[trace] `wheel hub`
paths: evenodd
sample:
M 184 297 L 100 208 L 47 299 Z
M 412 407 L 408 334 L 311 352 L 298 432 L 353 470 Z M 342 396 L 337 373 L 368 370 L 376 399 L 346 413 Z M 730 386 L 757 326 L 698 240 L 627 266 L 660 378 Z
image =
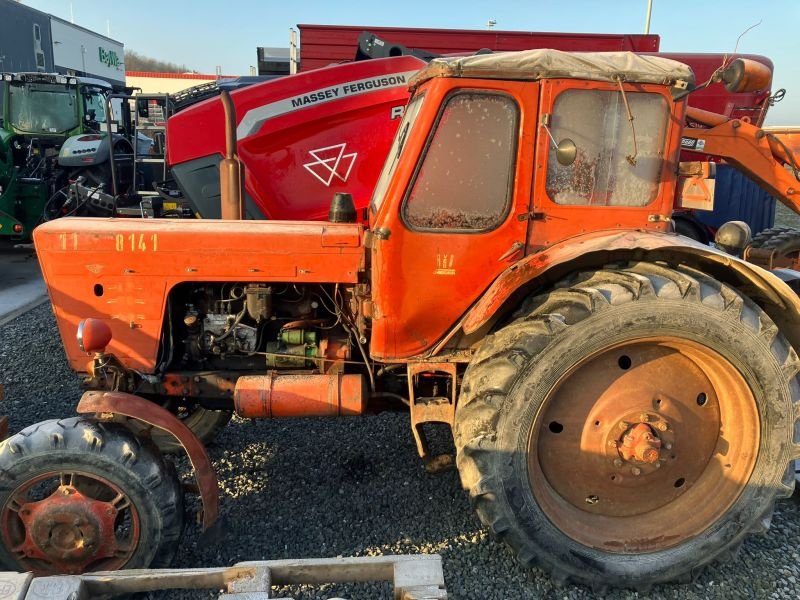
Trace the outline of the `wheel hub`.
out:
M 58 490 L 49 498 L 42 501 L 24 504 L 19 512 L 20 517 L 29 533 L 29 542 L 25 549 L 31 551 L 39 550 L 53 559 L 74 562 L 81 562 L 96 552 L 98 542 L 104 542 L 102 550 L 107 550 L 113 541 L 114 523 L 118 511 L 107 503 L 94 500 L 85 496 L 72 486 L 59 486 Z
M 622 436 L 617 446 L 618 453 L 624 461 L 636 463 L 655 464 L 659 459 L 659 453 L 661 446 L 661 441 L 656 434 L 647 423 L 641 422 L 631 426 Z
M 84 479 L 74 474 L 60 474 L 61 482 L 50 494 L 39 500 L 28 500 L 27 494 L 40 480 L 34 480 L 28 488 L 18 492 L 4 514 L 3 537 L 10 540 L 12 552 L 21 564 L 33 571 L 72 574 L 82 573 L 101 564 L 109 570 L 122 567 L 128 560 L 136 547 L 130 541 L 131 534 L 138 536 L 138 516 L 133 513 L 120 532 L 121 518 L 131 508 L 128 499 L 118 490 L 104 481 Z M 15 512 L 17 521 L 11 517 Z M 74 484 L 79 479 L 80 485 Z

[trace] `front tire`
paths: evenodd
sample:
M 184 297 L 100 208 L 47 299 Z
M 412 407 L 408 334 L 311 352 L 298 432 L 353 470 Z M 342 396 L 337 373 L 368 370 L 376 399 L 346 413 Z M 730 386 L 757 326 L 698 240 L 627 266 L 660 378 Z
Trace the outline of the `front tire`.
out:
M 0 443 L 0 563 L 8 570 L 33 572 L 37 574 L 77 574 L 89 571 L 168 566 L 175 553 L 183 524 L 183 499 L 177 475 L 148 441 L 141 440 L 121 424 L 97 422 L 81 417 L 47 421 L 29 427 Z
M 796 451 L 793 439 L 800 389 L 798 357 L 762 310 L 732 289 L 700 273 L 641 262 L 620 268 L 578 274 L 559 284 L 553 292 L 527 300 L 516 320 L 485 340 L 465 374 L 454 427 L 459 473 L 482 522 L 509 545 L 527 567 L 537 562 L 559 581 L 571 580 L 597 587 L 613 586 L 645 589 L 653 584 L 691 578 L 703 566 L 731 555 L 748 532 L 767 529 L 775 499 L 791 495 L 795 479 L 789 465 Z

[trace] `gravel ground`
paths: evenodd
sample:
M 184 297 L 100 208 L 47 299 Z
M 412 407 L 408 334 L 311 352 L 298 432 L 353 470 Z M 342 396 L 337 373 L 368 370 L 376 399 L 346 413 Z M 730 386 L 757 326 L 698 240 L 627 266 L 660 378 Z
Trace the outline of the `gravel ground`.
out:
M 384 414 L 361 418 L 324 420 L 304 419 L 253 422 L 238 420 L 225 429 L 210 450 L 222 487 L 222 514 L 227 523 L 228 540 L 213 547 L 199 545 L 197 526 L 189 524 L 175 563 L 179 567 L 220 566 L 246 560 L 410 553 L 439 553 L 443 558 L 448 592 L 453 599 L 592 598 L 591 590 L 578 586 L 556 587 L 541 570 L 526 571 L 517 566 L 503 545 L 493 542 L 472 513 L 454 472 L 433 476 L 425 474 L 415 453 L 406 415 Z M 64 355 L 49 305 L 43 305 L 0 328 L 0 380 L 8 387 L 4 410 L 10 417 L 12 432 L 42 419 L 71 415 L 79 394 L 76 377 L 65 366 Z M 800 503 L 797 496 L 778 505 L 769 536 L 749 538 L 736 560 L 705 573 L 695 584 L 657 586 L 648 596 L 616 590 L 608 598 L 797 598 L 800 594 L 800 559 L 797 541 L 800 535 Z M 296 598 L 389 598 L 389 586 L 355 585 L 287 589 L 283 592 Z M 151 595 L 153 599 L 216 598 L 215 593 L 170 592 Z M 187 502 L 192 510 L 198 506 L 194 497 Z

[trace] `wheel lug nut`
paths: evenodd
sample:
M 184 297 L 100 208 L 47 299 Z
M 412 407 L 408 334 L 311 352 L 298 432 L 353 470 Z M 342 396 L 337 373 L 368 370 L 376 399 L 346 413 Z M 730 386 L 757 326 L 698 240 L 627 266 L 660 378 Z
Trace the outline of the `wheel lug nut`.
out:
M 662 465 L 661 461 L 657 461 L 654 463 L 654 467 L 656 468 L 660 468 Z
M 618 446 L 618 442 L 615 440 L 609 440 L 608 445 L 608 446 L 612 448 L 616 448 Z
M 635 476 L 639 476 L 641 473 L 641 469 L 637 467 L 633 467 L 631 470 L 631 473 Z
M 639 419 L 640 421 L 645 423 L 649 421 L 649 415 L 646 413 L 642 413 L 639 415 Z
M 618 424 L 618 428 L 621 430 L 624 430 L 628 428 L 628 423 L 624 421 L 622 421 Z
M 619 458 L 618 458 L 614 460 L 613 463 L 616 468 L 619 468 L 623 466 L 623 461 Z
M 666 431 L 668 428 L 668 424 L 665 422 L 661 421 L 656 423 L 655 426 L 659 431 Z
M 667 450 L 671 450 L 672 448 L 672 444 L 670 443 L 666 443 L 665 442 L 664 447 Z

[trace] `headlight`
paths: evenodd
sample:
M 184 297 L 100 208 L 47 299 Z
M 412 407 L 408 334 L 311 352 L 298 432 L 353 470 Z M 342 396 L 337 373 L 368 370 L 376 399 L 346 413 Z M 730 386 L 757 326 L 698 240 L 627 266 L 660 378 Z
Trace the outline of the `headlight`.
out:
M 82 320 L 79 324 L 77 332 L 77 339 L 79 347 L 83 352 L 90 353 L 101 352 L 105 350 L 112 338 L 112 333 L 110 327 L 103 321 L 99 319 L 90 318 Z

